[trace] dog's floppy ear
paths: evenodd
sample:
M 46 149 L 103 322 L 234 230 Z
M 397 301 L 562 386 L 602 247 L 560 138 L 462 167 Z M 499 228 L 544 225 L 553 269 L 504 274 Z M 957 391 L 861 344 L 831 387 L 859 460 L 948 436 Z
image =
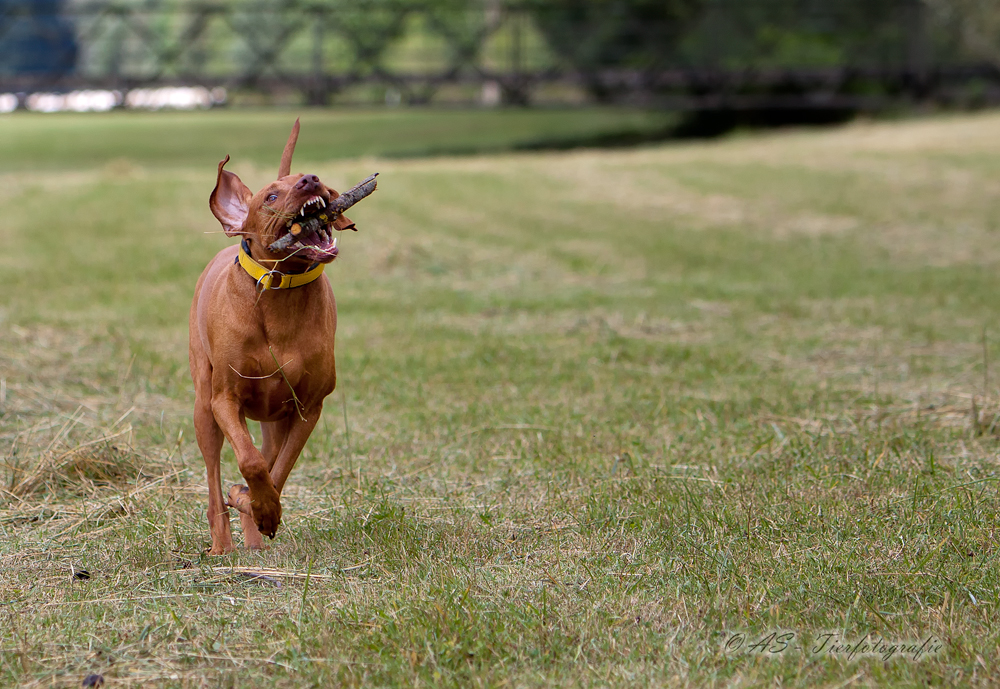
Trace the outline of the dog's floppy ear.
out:
M 344 215 L 340 215 L 334 220 L 333 225 L 336 230 L 341 231 L 350 229 L 356 231 L 357 229 L 352 221 Z
M 249 204 L 253 194 L 242 182 L 237 175 L 223 169 L 230 159 L 229 154 L 219 163 L 217 183 L 210 197 L 210 207 L 215 217 L 219 220 L 228 236 L 233 236 L 239 233 L 245 223 L 249 210 Z

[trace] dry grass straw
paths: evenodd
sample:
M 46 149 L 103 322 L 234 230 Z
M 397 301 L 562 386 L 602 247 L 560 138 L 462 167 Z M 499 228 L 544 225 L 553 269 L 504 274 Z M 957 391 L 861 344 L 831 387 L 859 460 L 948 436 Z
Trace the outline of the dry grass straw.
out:
M 17 377 L 13 380 L 3 379 L 3 402 L 0 408 L 0 496 L 7 514 L 33 502 L 77 496 L 93 496 L 129 487 L 135 489 L 175 471 L 168 456 L 155 457 L 134 447 L 134 426 L 129 422 L 137 410 L 127 394 L 132 362 L 112 375 L 103 371 L 115 366 L 112 347 L 99 345 L 89 350 L 80 344 L 88 339 L 85 333 L 60 332 L 54 329 L 39 328 L 28 330 L 16 326 L 0 339 L 0 361 Z
M 4 454 L 0 469 L 0 480 L 4 493 L 12 498 L 64 493 L 93 494 L 101 488 L 136 485 L 161 475 L 166 464 L 154 460 L 132 447 L 133 428 L 123 418 L 107 427 L 99 427 L 81 405 L 69 415 L 61 413 L 55 400 L 46 400 L 38 394 L 31 398 L 35 405 L 33 409 L 8 410 L 20 420 L 29 418 L 35 421 L 32 425 L 0 435 Z

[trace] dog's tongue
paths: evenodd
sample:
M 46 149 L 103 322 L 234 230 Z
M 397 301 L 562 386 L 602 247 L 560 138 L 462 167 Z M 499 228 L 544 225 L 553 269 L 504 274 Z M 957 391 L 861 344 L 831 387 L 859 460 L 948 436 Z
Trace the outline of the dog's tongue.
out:
M 301 248 L 311 248 L 316 249 L 323 253 L 336 255 L 337 238 L 333 236 L 333 226 L 329 221 L 314 217 L 304 219 L 301 223 L 295 223 L 289 228 L 289 232 L 272 245 L 284 244 L 292 249 Z
M 327 216 L 323 214 L 322 218 L 318 217 L 310 217 L 303 220 L 292 224 L 289 229 L 289 234 L 295 238 L 295 240 L 305 243 L 312 243 L 308 240 L 315 238 L 321 241 L 330 231 Z
M 333 230 L 330 214 L 320 213 L 319 215 L 302 218 L 288 226 L 286 233 L 269 245 L 268 249 L 273 252 L 281 252 L 297 245 L 308 245 L 317 246 L 329 242 L 331 238 Z

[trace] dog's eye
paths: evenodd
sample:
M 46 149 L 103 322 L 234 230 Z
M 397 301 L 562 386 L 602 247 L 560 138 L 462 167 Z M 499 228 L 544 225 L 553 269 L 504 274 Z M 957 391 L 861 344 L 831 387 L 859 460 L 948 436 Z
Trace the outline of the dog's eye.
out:
M 269 203 L 274 201 L 278 198 L 278 194 L 277 193 L 273 193 L 269 195 L 268 195 L 267 199 L 266 199 Z

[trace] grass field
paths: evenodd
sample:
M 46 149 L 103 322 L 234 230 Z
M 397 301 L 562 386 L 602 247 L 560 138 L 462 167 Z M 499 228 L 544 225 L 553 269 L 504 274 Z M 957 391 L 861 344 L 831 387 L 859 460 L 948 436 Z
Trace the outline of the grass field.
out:
M 994 686 L 1000 679 L 997 450 L 1000 433 L 1000 205 L 1000 114 L 986 114 L 751 136 L 635 149 L 405 158 L 487 140 L 497 149 L 544 137 L 524 121 L 516 137 L 505 133 L 503 114 L 467 115 L 454 143 L 447 130 L 421 135 L 435 113 L 307 113 L 299 145 L 301 167 L 342 188 L 378 170 L 380 190 L 351 214 L 362 231 L 342 238 L 340 259 L 327 271 L 339 300 L 338 387 L 285 490 L 283 525 L 268 550 L 209 559 L 204 468 L 193 438 L 185 318 L 195 280 L 209 257 L 227 242 L 206 206 L 218 159 L 231 152 L 233 169 L 254 189 L 271 179 L 292 117 L 288 113 L 0 118 L 0 275 L 0 686 L 76 686 L 94 671 L 116 686 Z M 924 644 L 889 658 L 849 650 L 864 640 Z M 599 126 L 577 122 L 555 132 L 583 136 Z M 227 448 L 223 484 L 240 480 Z M 352 144 L 336 148 L 341 126 Z

